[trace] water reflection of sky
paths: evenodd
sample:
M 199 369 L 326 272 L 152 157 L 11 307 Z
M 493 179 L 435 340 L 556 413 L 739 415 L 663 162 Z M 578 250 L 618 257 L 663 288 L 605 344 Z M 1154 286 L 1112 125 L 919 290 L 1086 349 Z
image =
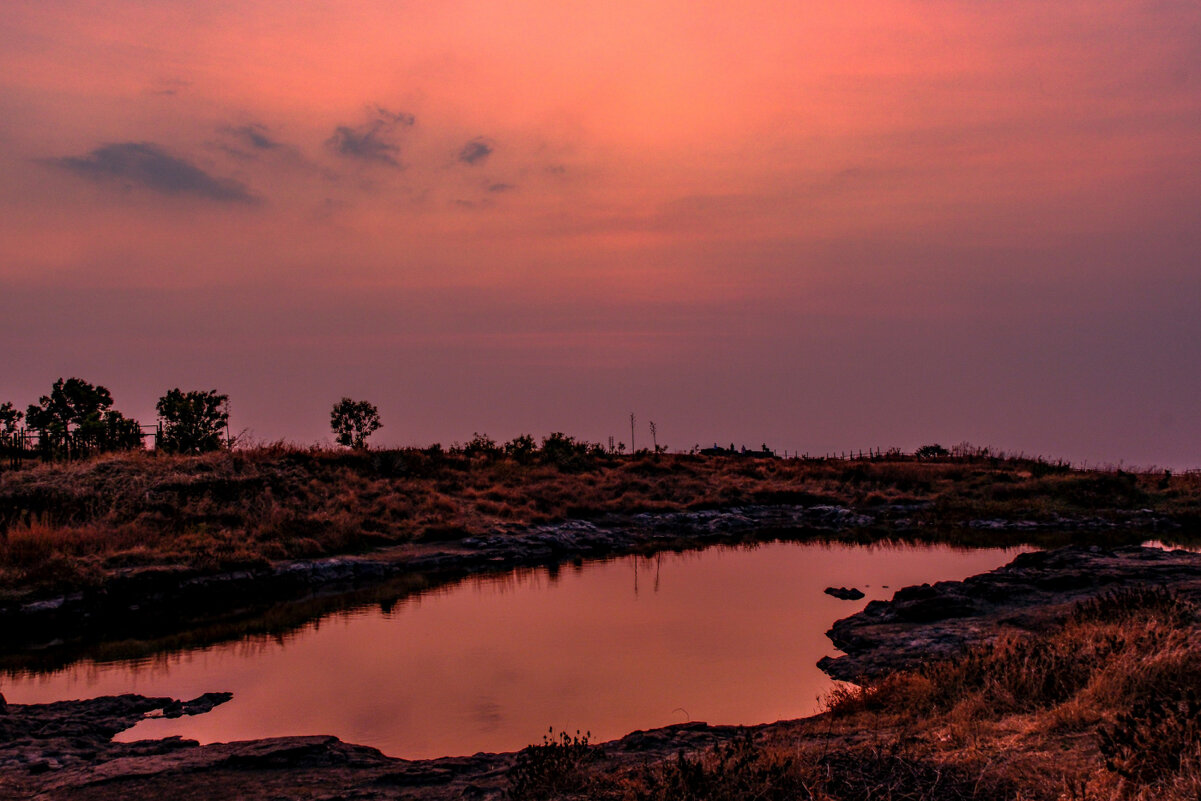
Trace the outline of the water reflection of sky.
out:
M 519 748 L 540 738 L 547 728 L 591 730 L 595 739 L 610 739 L 635 730 L 692 719 L 718 723 L 756 723 L 811 714 L 831 684 L 814 663 L 833 650 L 824 633 L 832 622 L 905 585 L 966 577 L 1006 563 L 1016 551 L 887 545 L 771 544 L 748 549 L 724 548 L 518 572 L 468 581 L 400 602 L 386 612 L 375 606 L 324 618 L 285 638 L 264 637 L 131 662 L 83 663 L 48 676 L 6 679 L 2 690 L 10 702 L 27 703 L 127 692 L 188 698 L 209 691 L 232 691 L 233 701 L 196 718 L 147 721 L 122 735 L 122 740 L 181 734 L 204 742 L 299 734 L 331 734 L 408 758 Z M 860 602 L 842 602 L 822 593 L 830 585 L 860 587 L 867 596 Z

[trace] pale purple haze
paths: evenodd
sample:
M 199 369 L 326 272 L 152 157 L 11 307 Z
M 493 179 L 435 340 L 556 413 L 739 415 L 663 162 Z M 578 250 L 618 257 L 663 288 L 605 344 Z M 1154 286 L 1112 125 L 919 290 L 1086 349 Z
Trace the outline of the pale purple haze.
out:
M 1201 467 L 1201 5 L 1193 0 L 856 0 L 834 3 L 765 1 L 749 12 L 713 2 L 421 2 L 10 0 L 0 31 L 0 400 L 26 406 L 62 375 L 108 385 L 120 410 L 149 422 L 164 389 L 215 388 L 232 395 L 233 426 L 262 440 L 329 441 L 328 408 L 343 394 L 375 401 L 385 422 L 374 444 L 420 444 L 560 430 L 591 439 L 628 438 L 631 410 L 674 450 L 722 442 L 811 452 L 966 441 L 1078 461 Z

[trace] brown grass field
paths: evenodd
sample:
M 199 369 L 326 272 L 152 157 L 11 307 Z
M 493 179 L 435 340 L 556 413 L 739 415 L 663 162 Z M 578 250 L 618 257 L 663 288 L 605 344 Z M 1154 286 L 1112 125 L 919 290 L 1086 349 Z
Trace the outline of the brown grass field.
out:
M 101 580 L 107 570 L 146 565 L 181 564 L 204 570 L 218 570 L 282 559 L 349 553 L 411 542 L 453 540 L 506 524 L 533 524 L 616 513 L 687 510 L 755 504 L 839 504 L 878 514 L 882 528 L 901 515 L 912 522 L 907 535 L 919 538 L 951 537 L 989 545 L 1017 535 L 966 531 L 961 524 L 972 519 L 1120 518 L 1141 509 L 1194 530 L 1201 519 L 1201 475 L 1076 470 L 1035 460 L 1009 458 L 812 460 L 668 454 L 625 457 L 570 451 L 549 456 L 540 450 L 520 460 L 496 452 L 473 455 L 430 448 L 355 452 L 277 446 L 190 456 L 127 453 L 74 462 L 55 462 L 0 472 L 0 588 L 78 586 Z

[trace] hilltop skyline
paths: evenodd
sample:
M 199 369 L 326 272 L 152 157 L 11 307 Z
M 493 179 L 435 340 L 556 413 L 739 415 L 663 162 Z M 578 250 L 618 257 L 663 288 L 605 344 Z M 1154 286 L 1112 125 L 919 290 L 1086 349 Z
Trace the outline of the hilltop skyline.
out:
M 675 449 L 728 441 L 810 453 L 962 441 L 1076 461 L 1200 467 L 1201 231 L 1201 8 L 1192 2 L 851 2 L 828 7 L 769 1 L 750 15 L 718 4 L 440 3 L 382 8 L 372 3 L 132 3 L 17 2 L 0 33 L 0 398 L 24 408 L 60 377 L 76 376 L 111 388 L 118 409 L 149 423 L 161 392 L 176 386 L 229 393 L 233 430 L 302 442 L 328 440 L 328 408 L 344 394 L 376 403 L 385 424 L 372 443 L 404 445 L 563 431 L 592 440 L 628 439 L 628 413 L 659 424 L 659 439 Z

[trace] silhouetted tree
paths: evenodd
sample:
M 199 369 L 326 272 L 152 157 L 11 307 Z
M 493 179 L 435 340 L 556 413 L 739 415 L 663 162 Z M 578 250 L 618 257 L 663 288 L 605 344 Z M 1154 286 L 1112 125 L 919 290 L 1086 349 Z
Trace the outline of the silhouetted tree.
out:
M 355 401 L 348 397 L 343 397 L 331 410 L 331 427 L 339 444 L 359 449 L 366 448 L 366 439 L 375 431 L 382 427 L 376 406 L 366 401 Z
M 39 434 L 39 448 L 47 455 L 79 456 L 89 453 L 141 448 L 143 445 L 139 423 L 110 408 L 113 402 L 109 389 L 73 377 L 65 380 L 61 378 L 53 385 L 50 395 L 40 397 L 38 404 L 29 406 L 26 413 L 27 426 Z
M 183 391 L 175 387 L 158 400 L 156 407 L 162 427 L 162 436 L 158 445 L 163 451 L 181 453 L 199 453 L 217 450 L 222 447 L 221 434 L 228 420 L 228 395 L 218 393 L 215 389 L 207 391 Z
M 915 451 L 915 456 L 919 459 L 930 459 L 948 456 L 949 452 L 946 448 L 937 443 L 922 446 Z
M 11 402 L 6 402 L 0 405 L 0 433 L 10 436 L 16 433 L 19 423 L 24 417 L 24 413 L 14 407 Z

